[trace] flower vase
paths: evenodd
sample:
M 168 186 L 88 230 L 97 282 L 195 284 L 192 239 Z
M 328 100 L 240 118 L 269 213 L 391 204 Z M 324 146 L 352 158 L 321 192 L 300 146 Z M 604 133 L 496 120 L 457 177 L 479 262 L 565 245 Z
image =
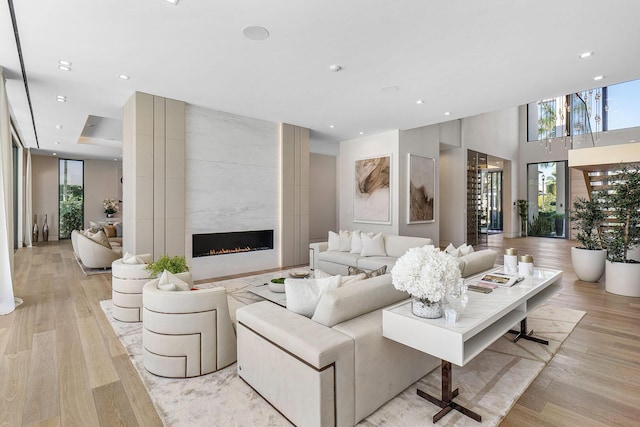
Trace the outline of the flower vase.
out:
M 412 301 L 412 313 L 417 316 L 423 318 L 433 319 L 442 317 L 442 301 L 433 302 L 428 300 L 414 298 Z
M 39 228 L 38 230 L 37 219 L 37 215 L 34 215 L 33 229 L 32 232 L 32 242 L 38 242 Z
M 47 216 L 45 213 L 45 218 L 42 230 L 42 234 L 43 242 L 47 242 L 48 241 L 49 233 L 49 227 L 47 221 Z

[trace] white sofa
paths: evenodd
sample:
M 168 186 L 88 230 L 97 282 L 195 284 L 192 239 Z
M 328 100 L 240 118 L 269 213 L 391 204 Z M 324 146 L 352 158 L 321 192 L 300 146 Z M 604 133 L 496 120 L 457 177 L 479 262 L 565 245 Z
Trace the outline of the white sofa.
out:
M 266 301 L 248 305 L 237 310 L 238 375 L 293 423 L 299 426 L 353 426 L 439 365 L 440 360 L 382 337 L 382 309 L 410 297 L 394 288 L 390 273 L 340 287 L 321 296 L 312 319 L 294 313 L 281 306 Z M 491 250 L 482 250 L 465 256 L 457 262 L 465 277 L 494 267 L 497 253 Z
M 387 256 L 363 256 L 359 253 L 352 253 L 348 251 L 328 250 L 329 246 L 327 242 L 313 243 L 309 245 L 310 251 L 310 268 L 314 270 L 318 269 L 334 275 L 348 275 L 348 267 L 355 267 L 367 271 L 375 270 L 385 265 L 387 266 L 387 274 L 391 270 L 398 258 L 404 254 L 408 249 L 433 244 L 432 239 L 419 237 L 388 235 L 384 235 L 384 245 Z
M 122 257 L 122 247 L 113 248 L 107 247 L 95 241 L 76 230 L 73 230 L 71 234 L 72 247 L 76 256 L 85 267 L 90 268 L 109 268 L 115 260 Z

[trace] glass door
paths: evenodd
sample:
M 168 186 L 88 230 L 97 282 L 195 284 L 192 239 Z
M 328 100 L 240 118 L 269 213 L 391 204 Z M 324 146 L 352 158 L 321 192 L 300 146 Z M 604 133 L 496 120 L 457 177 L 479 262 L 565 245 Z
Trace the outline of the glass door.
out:
M 59 159 L 59 239 L 69 239 L 72 231 L 82 229 L 84 221 L 83 186 L 83 161 L 79 160 L 73 160 Z
M 566 161 L 535 163 L 528 165 L 527 179 L 528 185 L 528 235 L 532 236 L 562 238 L 567 238 L 566 228 L 567 222 L 566 213 L 568 180 L 567 182 L 568 170 Z

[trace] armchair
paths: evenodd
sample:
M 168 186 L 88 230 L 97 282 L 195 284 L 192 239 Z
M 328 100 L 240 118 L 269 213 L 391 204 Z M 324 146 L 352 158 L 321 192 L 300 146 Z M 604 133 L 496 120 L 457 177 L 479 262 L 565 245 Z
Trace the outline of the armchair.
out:
M 236 336 L 230 316 L 225 288 L 220 287 L 208 289 L 185 291 L 166 291 L 158 288 L 158 279 L 153 279 L 143 286 L 143 366 L 150 372 L 161 377 L 180 378 L 194 377 L 207 374 L 228 366 L 236 361 Z
M 144 263 L 135 264 L 125 263 L 123 257 L 112 262 L 112 288 L 113 318 L 120 321 L 127 322 L 138 322 L 142 321 L 142 312 L 143 308 L 142 295 L 143 286 L 150 280 L 150 273 L 146 269 L 148 263 L 152 262 L 152 257 L 149 253 L 136 256 Z

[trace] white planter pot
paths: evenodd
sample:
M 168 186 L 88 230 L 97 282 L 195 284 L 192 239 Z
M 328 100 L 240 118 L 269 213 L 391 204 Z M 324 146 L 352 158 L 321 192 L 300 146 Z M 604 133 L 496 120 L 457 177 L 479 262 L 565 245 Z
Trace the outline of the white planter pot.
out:
M 606 263 L 606 275 L 605 288 L 607 292 L 619 295 L 635 297 L 640 297 L 640 263 L 627 263 L 611 262 L 607 260 Z
M 571 249 L 571 257 L 573 269 L 579 280 L 589 282 L 594 282 L 598 281 L 605 271 L 605 262 L 607 253 L 604 249 L 596 250 L 590 250 L 573 247 Z

